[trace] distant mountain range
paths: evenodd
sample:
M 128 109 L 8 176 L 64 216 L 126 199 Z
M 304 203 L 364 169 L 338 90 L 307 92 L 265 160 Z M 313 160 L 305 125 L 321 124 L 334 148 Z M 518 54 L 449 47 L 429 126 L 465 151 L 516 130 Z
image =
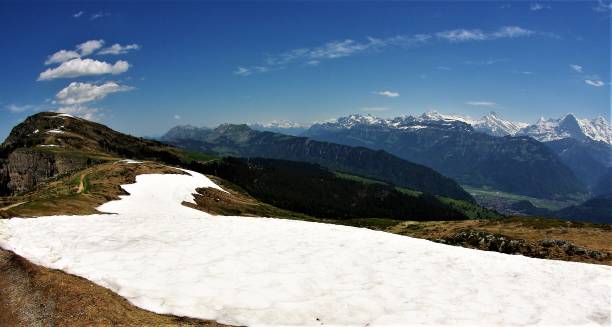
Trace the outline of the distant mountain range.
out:
M 252 123 L 247 125 L 254 130 L 262 131 L 266 131 L 286 134 L 289 135 L 298 136 L 305 132 L 309 127 L 309 125 L 305 125 L 300 123 L 288 121 L 273 121 L 266 123 Z
M 444 196 L 461 200 L 474 201 L 472 197 L 450 178 L 444 176 L 429 167 L 407 161 L 386 152 L 373 150 L 363 147 L 355 147 L 328 142 L 321 142 L 299 137 L 270 132 L 256 131 L 245 125 L 224 124 L 214 129 L 179 126 L 172 128 L 162 137 L 162 141 L 187 149 L 216 154 L 251 158 L 256 157 L 300 161 L 318 164 L 329 169 L 369 177 L 418 191 Z
M 443 115 L 433 112 L 417 116 L 404 116 L 391 119 L 383 119 L 371 116 L 353 115 L 336 119 L 336 121 L 313 125 L 304 135 L 313 139 L 355 146 L 362 146 L 374 149 L 383 149 L 404 159 L 416 162 L 433 168 L 462 183 L 478 187 L 487 187 L 508 192 L 543 198 L 565 198 L 588 192 L 586 187 L 552 150 L 542 143 L 530 137 L 524 136 L 508 136 L 500 137 L 478 132 L 474 126 L 513 126 L 494 119 L 483 119 L 478 123 L 456 116 Z

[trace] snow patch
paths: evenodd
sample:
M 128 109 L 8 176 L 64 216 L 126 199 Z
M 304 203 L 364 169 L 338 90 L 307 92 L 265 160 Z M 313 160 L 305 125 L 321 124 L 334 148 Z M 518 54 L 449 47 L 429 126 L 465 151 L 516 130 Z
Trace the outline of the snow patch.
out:
M 33 219 L 14 218 L 0 221 L 0 245 L 38 264 L 84 277 L 121 295 L 137 306 L 155 312 L 217 320 L 222 323 L 255 326 L 286 325 L 390 325 L 403 326 L 412 324 L 509 325 L 553 325 L 610 324 L 612 267 L 537 259 L 449 246 L 418 239 L 365 229 L 282 219 L 215 216 L 181 205 L 184 201 L 193 202 L 193 194 L 198 187 L 219 187 L 204 175 L 184 170 L 191 175 L 157 174 L 137 176 L 136 183 L 122 186 L 129 194 L 100 206 L 97 210 L 110 213 L 85 216 L 56 216 Z
M 144 162 L 140 161 L 139 161 L 131 159 L 125 159 L 117 161 L 120 163 L 133 164 L 141 164 Z
M 76 117 L 72 115 L 64 113 L 60 113 L 62 114 L 58 114 L 54 117 L 62 117 L 75 118 L 76 120 Z
M 53 129 L 51 130 L 46 131 L 46 133 L 59 134 L 61 134 L 65 132 L 59 129 Z

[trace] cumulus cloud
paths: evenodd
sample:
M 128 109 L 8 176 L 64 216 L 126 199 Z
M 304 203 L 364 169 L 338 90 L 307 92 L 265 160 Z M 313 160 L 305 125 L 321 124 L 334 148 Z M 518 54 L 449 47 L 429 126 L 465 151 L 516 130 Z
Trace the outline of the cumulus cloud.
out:
M 76 46 L 79 51 L 80 51 L 82 57 L 83 56 L 87 56 L 99 49 L 102 48 L 105 42 L 104 40 L 90 40 Z
M 573 70 L 577 72 L 582 73 L 583 71 L 583 67 L 580 65 L 575 64 L 571 64 L 570 67 Z
M 74 18 L 78 18 L 82 16 L 84 13 L 83 11 L 80 11 L 72 15 Z
M 374 94 L 383 96 L 388 97 L 395 98 L 393 97 L 398 97 L 401 95 L 397 92 L 396 92 L 385 90 L 386 91 L 381 91 L 373 92 Z
M 96 108 L 93 108 L 85 106 L 77 105 L 72 106 L 68 106 L 57 108 L 56 112 L 60 113 L 64 113 L 83 118 L 88 120 L 97 121 L 99 120 L 104 116 L 100 109 Z
M 109 82 L 99 85 L 80 82 L 73 82 L 56 94 L 56 102 L 65 105 L 75 105 L 102 99 L 109 94 L 119 92 L 129 91 L 133 89 L 132 87 L 118 84 L 114 82 Z
M 495 107 L 498 105 L 494 102 L 486 101 L 467 101 L 466 104 L 469 105 L 474 106 L 491 107 Z
M 599 80 L 597 80 L 585 79 L 584 82 L 589 85 L 593 86 L 598 87 L 604 86 L 606 84 L 603 81 Z
M 58 63 L 62 63 L 69 60 L 77 58 L 80 58 L 80 54 L 75 51 L 69 50 L 61 50 L 49 56 L 47 60 L 45 61 L 44 65 L 49 65 Z
M 109 47 L 105 48 L 98 52 L 98 54 L 103 55 L 107 54 L 111 55 L 115 55 L 124 54 L 132 50 L 138 50 L 140 49 L 140 45 L 136 44 L 130 44 L 123 46 L 119 44 L 116 43 Z
M 53 64 L 62 63 L 74 59 L 84 57 L 90 55 L 97 50 L 101 48 L 104 44 L 104 40 L 90 40 L 76 46 L 76 50 L 66 50 L 62 49 L 49 56 L 45 62 L 45 65 L 49 65 Z
M 55 68 L 50 68 L 40 74 L 38 79 L 39 81 L 50 80 L 60 78 L 72 78 L 82 76 L 88 76 L 108 74 L 117 75 L 126 72 L 130 66 L 127 61 L 120 60 L 113 64 L 108 63 L 91 59 L 83 59 L 77 58 L 63 63 L 59 66 Z

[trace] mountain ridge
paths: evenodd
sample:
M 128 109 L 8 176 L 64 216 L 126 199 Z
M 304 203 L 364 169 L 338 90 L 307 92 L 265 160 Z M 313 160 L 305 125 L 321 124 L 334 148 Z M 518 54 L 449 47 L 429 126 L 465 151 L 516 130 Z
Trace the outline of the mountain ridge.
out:
M 392 183 L 396 185 L 430 193 L 473 202 L 473 198 L 459 186 L 456 182 L 428 167 L 401 159 L 384 151 L 377 151 L 362 147 L 354 147 L 327 142 L 321 142 L 302 137 L 298 137 L 276 133 L 255 131 L 244 125 L 223 124 L 212 130 L 202 130 L 198 138 L 190 139 L 174 139 L 165 135 L 162 140 L 170 144 L 193 150 L 243 157 L 258 157 L 298 161 L 304 161 L 318 164 L 327 168 L 379 179 Z
M 456 117 L 432 113 L 416 116 L 403 116 L 385 120 L 372 116 L 353 115 L 340 118 L 336 121 L 313 125 L 304 135 L 316 140 L 344 144 L 352 146 L 363 146 L 378 150 L 385 150 L 404 159 L 416 162 L 435 169 L 457 180 L 461 183 L 477 187 L 489 187 L 503 191 L 537 197 L 549 198 L 564 197 L 586 192 L 586 188 L 550 149 L 543 144 L 528 136 L 510 136 L 498 137 L 476 131 L 466 120 L 460 120 Z

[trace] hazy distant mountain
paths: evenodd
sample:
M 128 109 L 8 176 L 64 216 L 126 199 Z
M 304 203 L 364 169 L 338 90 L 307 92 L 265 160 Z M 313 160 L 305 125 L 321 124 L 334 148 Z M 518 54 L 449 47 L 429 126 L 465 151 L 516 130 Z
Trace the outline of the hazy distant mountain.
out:
M 612 194 L 607 194 L 609 195 L 600 196 L 590 199 L 581 204 L 565 208 L 560 210 L 555 213 L 555 216 L 561 218 L 601 223 L 605 223 L 609 224 L 612 223 Z
M 589 138 L 584 138 L 582 141 L 574 138 L 565 138 L 547 142 L 544 142 L 553 152 L 559 156 L 563 163 L 567 165 L 574 173 L 581 180 L 593 191 L 597 186 L 603 175 L 607 173 L 612 165 L 612 145 L 599 141 L 595 141 Z
M 193 138 L 203 132 L 210 130 L 209 128 L 205 127 L 197 127 L 190 125 L 180 125 L 172 128 L 161 137 L 162 138 L 185 139 Z
M 256 123 L 246 124 L 252 129 L 260 131 L 266 131 L 280 133 L 290 135 L 298 136 L 307 130 L 309 126 L 304 124 L 299 123 L 290 121 L 273 121 L 265 123 Z
M 290 136 L 277 133 L 256 131 L 251 129 L 246 125 L 223 124 L 212 130 L 201 129 L 198 135 L 188 139 L 175 138 L 171 135 L 177 135 L 176 130 L 184 127 L 176 127 L 172 129 L 172 133 L 166 135 L 162 138 L 165 142 L 185 148 L 194 150 L 241 157 L 257 157 L 309 162 L 318 164 L 327 168 L 373 178 L 415 190 L 462 200 L 474 201 L 472 197 L 453 180 L 428 167 L 401 159 L 384 151 L 376 151 L 363 147 L 354 147 L 327 142 L 320 142 L 301 137 Z
M 476 131 L 472 124 L 476 125 L 475 121 L 460 116 L 446 115 L 431 112 L 418 116 L 405 116 L 388 119 L 383 119 L 372 116 L 353 115 L 339 118 L 335 121 L 313 125 L 304 135 L 317 140 L 339 143 L 354 146 L 363 146 L 375 149 L 383 149 L 402 158 L 429 166 L 463 183 L 479 187 L 486 186 L 509 192 L 548 198 L 562 197 L 585 192 L 585 187 L 568 167 L 545 145 L 529 137 L 497 137 Z M 494 115 L 490 115 L 489 119 L 482 119 L 481 125 L 510 126 L 492 119 Z

